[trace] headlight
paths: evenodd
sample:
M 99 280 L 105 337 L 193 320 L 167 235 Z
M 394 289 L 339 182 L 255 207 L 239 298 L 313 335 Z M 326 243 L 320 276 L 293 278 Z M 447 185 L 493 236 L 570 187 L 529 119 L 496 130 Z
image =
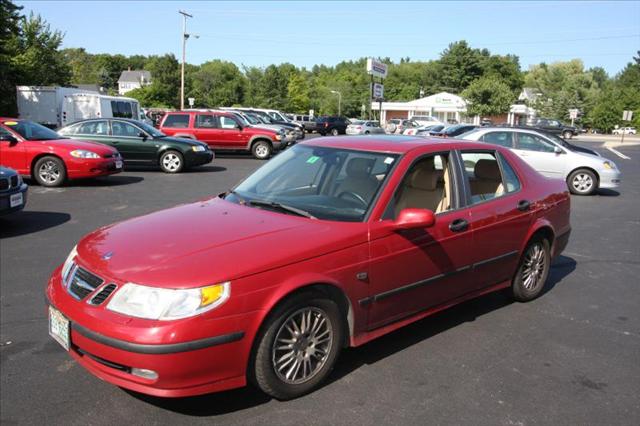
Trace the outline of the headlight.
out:
M 73 247 L 73 248 L 64 263 L 62 268 L 61 275 L 64 283 L 67 281 L 67 277 L 78 253 L 77 252 L 77 245 Z
M 603 164 L 604 168 L 607 169 L 615 169 L 616 167 L 614 163 L 610 161 L 604 161 Z
M 192 150 L 195 152 L 202 152 L 206 151 L 206 149 L 205 147 L 201 145 L 196 145 L 198 146 L 192 146 Z
M 282 135 L 278 134 L 276 136 L 275 134 L 275 139 L 279 141 L 282 140 Z
M 168 289 L 151 287 L 130 283 L 126 283 L 112 298 L 107 306 L 109 310 L 130 316 L 156 320 L 174 320 L 194 316 L 208 311 L 224 303 L 230 297 L 230 282 L 223 283 L 194 289 Z
M 70 155 L 76 158 L 89 158 L 96 159 L 101 157 L 97 154 L 91 151 L 83 150 L 73 150 L 75 151 L 71 151 Z

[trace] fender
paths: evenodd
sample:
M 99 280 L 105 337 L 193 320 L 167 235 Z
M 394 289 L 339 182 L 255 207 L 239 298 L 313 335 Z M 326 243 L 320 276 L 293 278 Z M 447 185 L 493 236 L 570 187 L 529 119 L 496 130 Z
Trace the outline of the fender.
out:
M 533 235 L 538 231 L 543 228 L 549 229 L 553 236 L 553 240 L 551 246 L 553 253 L 553 245 L 557 236 L 557 232 L 553 225 L 545 218 L 540 217 L 535 219 L 530 227 L 525 239 L 523 241 L 521 246 L 519 250 L 520 254 L 522 254 L 527 244 Z
M 187 133 L 177 133 L 173 135 L 172 136 L 172 137 L 181 138 L 185 138 L 194 140 L 198 140 L 197 139 L 194 135 Z
M 272 146 L 273 147 L 275 142 L 273 141 L 273 137 L 268 134 L 258 134 L 252 136 L 247 143 L 246 148 L 248 150 L 250 150 L 253 143 L 255 141 L 258 139 L 268 140 L 269 142 Z

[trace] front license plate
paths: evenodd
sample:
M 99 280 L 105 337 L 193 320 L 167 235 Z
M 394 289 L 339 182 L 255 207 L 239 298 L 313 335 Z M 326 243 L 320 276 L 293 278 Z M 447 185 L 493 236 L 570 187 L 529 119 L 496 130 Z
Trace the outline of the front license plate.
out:
M 121 161 L 116 161 L 115 163 L 115 167 L 119 169 L 123 167 L 123 162 Z
M 53 307 L 49 306 L 49 332 L 50 336 L 54 338 L 58 342 L 68 351 L 70 346 L 69 329 L 69 321 L 63 314 Z
M 22 193 L 18 193 L 10 196 L 10 208 L 11 208 L 22 205 L 23 203 L 23 195 Z

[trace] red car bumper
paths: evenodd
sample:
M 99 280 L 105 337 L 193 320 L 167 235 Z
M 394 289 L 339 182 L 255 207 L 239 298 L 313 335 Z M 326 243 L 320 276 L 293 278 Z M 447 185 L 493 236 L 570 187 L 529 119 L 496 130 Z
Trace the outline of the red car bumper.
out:
M 72 297 L 63 286 L 59 267 L 49 280 L 46 293 L 48 303 L 63 314 L 70 322 L 70 353 L 82 366 L 101 379 L 118 386 L 138 392 L 163 397 L 182 397 L 202 394 L 240 387 L 246 385 L 246 370 L 254 334 L 245 330 L 257 330 L 260 316 L 255 312 L 223 318 L 197 317 L 175 321 L 155 321 L 124 317 L 105 309 L 108 302 L 94 307 L 83 300 L 79 301 Z M 158 377 L 151 379 L 135 375 L 132 369 L 142 369 L 154 371 Z
M 116 157 L 114 158 L 88 159 L 79 159 L 73 158 L 69 159 L 65 159 L 65 165 L 67 169 L 67 174 L 69 179 L 78 179 L 87 178 L 110 175 L 122 172 L 123 168 L 122 157 Z

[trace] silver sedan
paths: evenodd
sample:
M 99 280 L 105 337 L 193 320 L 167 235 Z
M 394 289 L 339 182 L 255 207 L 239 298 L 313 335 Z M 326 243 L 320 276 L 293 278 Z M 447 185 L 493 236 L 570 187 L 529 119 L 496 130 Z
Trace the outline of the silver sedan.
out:
M 384 129 L 380 126 L 378 121 L 355 120 L 348 125 L 346 129 L 346 135 L 380 134 L 384 134 L 385 133 Z

